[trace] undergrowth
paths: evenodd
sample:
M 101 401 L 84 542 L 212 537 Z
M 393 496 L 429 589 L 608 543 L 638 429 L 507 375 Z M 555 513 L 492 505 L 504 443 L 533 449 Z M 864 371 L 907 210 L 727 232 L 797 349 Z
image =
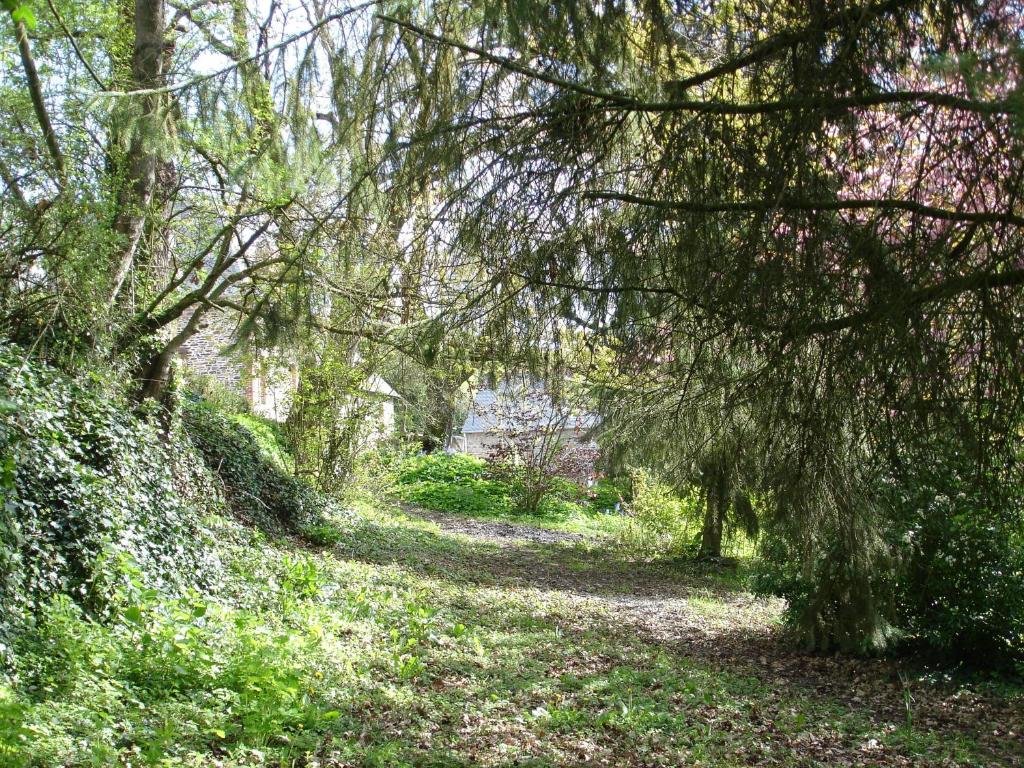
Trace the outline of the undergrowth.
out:
M 613 533 L 621 523 L 619 513 L 625 488 L 603 479 L 588 488 L 565 478 L 551 478 L 549 491 L 543 496 L 535 512 L 525 513 L 517 503 L 521 497 L 517 469 L 514 465 L 495 466 L 482 459 L 464 454 L 437 453 L 407 457 L 396 476 L 392 490 L 401 499 L 427 509 L 485 518 L 523 519 L 534 525 L 562 530 Z

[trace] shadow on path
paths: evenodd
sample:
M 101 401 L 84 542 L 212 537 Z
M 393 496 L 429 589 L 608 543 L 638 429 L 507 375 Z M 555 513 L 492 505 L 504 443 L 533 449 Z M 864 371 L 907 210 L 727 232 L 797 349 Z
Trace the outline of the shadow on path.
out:
M 875 722 L 901 724 L 906 721 L 907 692 L 912 697 L 914 721 L 924 730 L 957 732 L 975 740 L 1000 764 L 1024 765 L 1024 708 L 1020 697 L 1006 698 L 906 678 L 897 661 L 807 654 L 794 651 L 780 627 L 781 603 L 757 600 L 734 581 L 685 566 L 628 562 L 582 536 L 495 521 L 480 521 L 407 507 L 408 516 L 437 525 L 363 523 L 348 543 L 340 545 L 338 554 L 378 564 L 396 565 L 425 577 L 486 587 L 554 592 L 572 601 L 585 616 L 589 630 L 643 641 L 672 654 L 735 675 L 746 675 L 770 686 L 864 713 Z

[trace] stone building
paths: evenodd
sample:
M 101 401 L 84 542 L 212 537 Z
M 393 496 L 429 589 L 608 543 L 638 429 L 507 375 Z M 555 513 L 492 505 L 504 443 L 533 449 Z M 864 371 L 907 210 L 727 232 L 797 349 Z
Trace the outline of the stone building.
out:
M 200 330 L 183 344 L 178 356 L 192 373 L 210 378 L 226 388 L 244 396 L 255 414 L 280 421 L 287 418 L 291 397 L 298 385 L 298 366 L 264 352 L 243 351 L 233 347 L 238 327 L 238 318 L 235 313 L 220 312 L 208 314 Z

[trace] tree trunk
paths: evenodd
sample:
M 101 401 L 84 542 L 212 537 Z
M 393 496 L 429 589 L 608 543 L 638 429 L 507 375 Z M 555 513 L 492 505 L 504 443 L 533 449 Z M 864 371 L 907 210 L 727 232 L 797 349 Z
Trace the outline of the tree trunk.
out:
M 706 505 L 701 544 L 699 555 L 703 558 L 721 558 L 722 541 L 725 522 L 730 503 L 730 497 L 728 485 L 728 478 L 724 462 L 718 461 L 710 471 L 705 473 L 706 483 L 705 491 Z
M 129 148 L 122 167 L 124 175 L 118 201 L 118 212 L 113 229 L 122 237 L 121 249 L 117 257 L 109 293 L 111 303 L 118 297 L 136 261 L 146 222 L 146 212 L 153 201 L 160 164 L 157 139 L 166 132 L 162 125 L 165 95 L 157 93 L 148 93 L 140 97 L 141 112 L 132 127 Z M 165 0 L 135 0 L 134 35 L 131 87 L 135 90 L 158 89 L 165 84 L 167 62 L 165 32 Z

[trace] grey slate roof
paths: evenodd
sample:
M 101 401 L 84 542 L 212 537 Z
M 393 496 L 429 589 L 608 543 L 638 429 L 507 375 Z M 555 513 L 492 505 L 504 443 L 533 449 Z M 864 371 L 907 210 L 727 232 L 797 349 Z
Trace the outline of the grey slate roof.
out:
M 462 428 L 462 433 L 472 433 L 489 432 L 497 426 L 497 415 L 494 410 L 497 403 L 497 393 L 491 389 L 481 389 L 477 393 Z
M 548 424 L 559 418 L 549 398 L 545 393 L 542 386 L 518 387 L 503 385 L 497 390 L 485 388 L 478 390 L 461 430 L 462 434 L 490 433 L 503 431 L 507 428 L 508 416 L 516 413 L 517 406 L 528 400 L 532 407 L 541 409 L 541 423 L 546 412 Z M 599 422 L 598 415 L 591 413 L 585 413 L 572 420 L 569 426 L 586 430 L 596 426 Z

